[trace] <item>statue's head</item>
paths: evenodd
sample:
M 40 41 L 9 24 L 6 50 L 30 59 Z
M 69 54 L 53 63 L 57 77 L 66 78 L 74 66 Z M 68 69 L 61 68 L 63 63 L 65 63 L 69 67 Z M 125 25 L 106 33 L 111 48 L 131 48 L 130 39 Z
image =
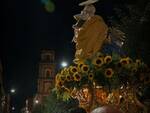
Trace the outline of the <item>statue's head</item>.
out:
M 96 10 L 94 6 L 95 5 L 86 5 L 82 11 L 81 12 L 81 16 L 83 20 L 86 20 L 93 16 L 94 16 Z
M 96 11 L 96 7 L 95 9 L 94 5 L 88 5 L 84 6 L 84 9 L 82 10 L 80 14 L 73 15 L 75 16 L 73 17 L 77 20 L 86 20 L 93 16 L 94 16 L 94 15 Z

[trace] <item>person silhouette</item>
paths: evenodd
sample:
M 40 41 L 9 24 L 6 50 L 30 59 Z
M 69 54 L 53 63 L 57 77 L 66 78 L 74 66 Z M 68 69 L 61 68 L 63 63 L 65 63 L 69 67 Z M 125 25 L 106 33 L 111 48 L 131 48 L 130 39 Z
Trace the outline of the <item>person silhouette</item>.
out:
M 86 110 L 80 107 L 78 107 L 73 109 L 68 113 L 87 113 Z

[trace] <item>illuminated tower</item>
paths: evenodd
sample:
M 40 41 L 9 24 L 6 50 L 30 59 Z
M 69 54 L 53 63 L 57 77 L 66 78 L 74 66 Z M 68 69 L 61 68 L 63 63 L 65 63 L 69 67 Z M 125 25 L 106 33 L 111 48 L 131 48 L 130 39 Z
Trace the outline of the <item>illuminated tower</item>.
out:
M 55 54 L 54 56 L 54 51 L 48 50 L 42 50 L 41 53 L 41 57 L 39 65 L 39 69 L 38 82 L 37 92 L 38 96 L 42 97 L 44 96 L 48 96 L 50 94 L 50 90 L 53 88 L 54 82 L 55 66 L 54 60 Z

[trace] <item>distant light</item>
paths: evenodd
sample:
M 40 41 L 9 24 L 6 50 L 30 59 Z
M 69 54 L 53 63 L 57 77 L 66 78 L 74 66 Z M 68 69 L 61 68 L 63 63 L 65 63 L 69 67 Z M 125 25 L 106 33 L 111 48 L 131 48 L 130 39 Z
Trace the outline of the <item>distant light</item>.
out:
M 124 42 L 121 42 L 121 45 L 124 45 Z
M 120 95 L 119 97 L 121 100 L 122 96 L 122 95 Z
M 63 61 L 61 64 L 62 67 L 66 67 L 68 65 L 67 62 Z
M 38 104 L 39 102 L 39 100 L 35 100 L 35 103 Z
M 13 112 L 15 109 L 15 107 L 12 107 Z
M 11 89 L 10 91 L 11 93 L 15 93 L 17 91 L 15 89 Z

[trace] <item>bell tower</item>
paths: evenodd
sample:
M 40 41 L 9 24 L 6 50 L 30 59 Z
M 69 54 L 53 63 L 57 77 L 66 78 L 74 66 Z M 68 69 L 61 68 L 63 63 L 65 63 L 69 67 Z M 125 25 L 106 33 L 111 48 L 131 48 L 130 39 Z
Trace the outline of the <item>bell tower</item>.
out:
M 41 52 L 41 56 L 39 65 L 39 69 L 38 82 L 37 92 L 40 97 L 47 96 L 50 94 L 50 90 L 53 88 L 54 82 L 55 66 L 54 59 L 55 61 L 54 56 L 55 58 L 54 51 L 48 50 L 42 50 Z

